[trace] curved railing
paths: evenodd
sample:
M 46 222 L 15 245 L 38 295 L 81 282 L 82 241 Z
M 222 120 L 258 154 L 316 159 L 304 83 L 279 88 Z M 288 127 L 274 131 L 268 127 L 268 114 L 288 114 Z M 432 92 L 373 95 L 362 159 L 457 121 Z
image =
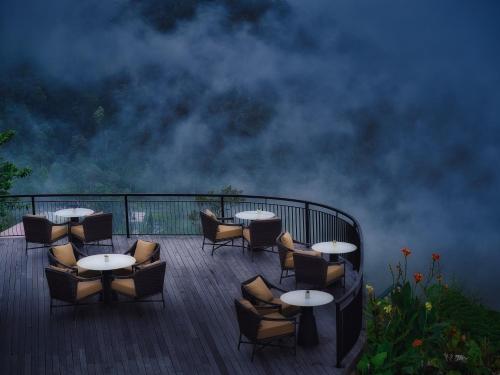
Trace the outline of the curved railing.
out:
M 362 286 L 363 243 L 361 229 L 355 218 L 343 211 L 323 204 L 303 200 L 255 195 L 215 194 L 48 194 L 0 196 L 0 236 L 23 236 L 22 216 L 26 214 L 44 214 L 51 220 L 57 222 L 61 220 L 53 214 L 59 209 L 78 206 L 113 213 L 114 234 L 131 235 L 188 235 L 201 234 L 198 211 L 209 208 L 219 216 L 233 216 L 239 211 L 260 209 L 273 212 L 282 219 L 284 229 L 290 232 L 296 240 L 306 243 L 312 243 L 335 240 L 353 243 L 359 249 L 345 256 L 359 276 L 346 294 L 336 306 L 338 315 L 337 340 L 338 345 L 337 363 L 340 367 L 343 358 L 350 352 L 362 329 L 361 312 Z M 358 313 L 352 314 L 353 308 Z

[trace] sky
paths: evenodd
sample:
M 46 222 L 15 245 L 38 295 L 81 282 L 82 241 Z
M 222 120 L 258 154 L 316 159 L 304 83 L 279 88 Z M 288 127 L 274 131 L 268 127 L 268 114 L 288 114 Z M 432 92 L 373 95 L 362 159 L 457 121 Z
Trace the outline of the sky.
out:
M 360 221 L 365 236 L 365 267 L 368 280 L 382 290 L 389 281 L 387 263 L 398 261 L 403 245 L 413 249 L 411 269 L 420 271 L 426 268 L 432 252 L 441 252 L 446 276 L 492 307 L 500 308 L 491 287 L 500 284 L 497 269 L 500 264 L 500 214 L 498 163 L 500 159 L 500 49 L 500 4 L 495 1 L 355 1 L 319 0 L 313 2 L 268 0 L 224 1 L 16 1 L 6 0 L 0 4 L 0 128 L 14 128 L 18 135 L 5 152 L 15 163 L 32 166 L 33 176 L 16 184 L 13 192 L 26 193 L 92 191 L 203 192 L 231 184 L 249 194 L 279 195 L 326 203 L 350 213 Z

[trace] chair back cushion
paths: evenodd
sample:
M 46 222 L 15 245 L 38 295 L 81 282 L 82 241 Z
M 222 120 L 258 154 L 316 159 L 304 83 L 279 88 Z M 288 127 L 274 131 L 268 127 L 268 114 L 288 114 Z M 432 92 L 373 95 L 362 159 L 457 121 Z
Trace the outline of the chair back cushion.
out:
M 208 216 L 216 220 L 217 220 L 217 218 L 216 214 L 211 211 L 211 210 L 207 208 L 207 209 L 204 210 L 204 213 Z
M 113 215 L 110 213 L 98 213 L 86 217 L 82 222 L 85 239 L 86 242 L 91 242 L 109 239 L 112 239 L 113 229 Z
M 281 235 L 281 243 L 286 247 L 293 250 L 294 248 L 294 244 L 293 239 L 289 232 L 286 232 Z
M 219 223 L 217 219 L 210 215 L 209 215 L 203 211 L 200 211 L 200 217 L 202 228 L 203 236 L 213 242 L 217 241 L 216 240 Z
M 160 293 L 163 291 L 166 264 L 163 260 L 159 262 L 144 268 L 140 269 L 133 275 L 135 287 L 136 297 L 141 298 Z
M 48 219 L 43 216 L 39 215 L 24 215 L 23 218 L 23 224 L 26 241 L 29 242 L 47 244 L 51 243 L 52 231 L 52 224 Z
M 251 282 L 247 284 L 243 285 L 246 292 L 259 299 L 263 301 L 270 302 L 274 297 L 271 291 L 260 276 L 258 276 Z
M 57 261 L 58 261 L 63 265 L 71 267 L 76 265 L 77 261 L 71 243 L 67 243 L 67 244 L 52 247 L 52 252 Z
M 137 263 L 140 263 L 145 261 L 149 258 L 151 257 L 157 246 L 157 243 L 148 241 L 146 241 L 139 239 L 136 244 L 134 255 L 135 260 L 136 259 Z
M 252 247 L 268 247 L 276 245 L 276 238 L 280 235 L 282 225 L 279 217 L 274 219 L 262 220 L 255 220 L 251 222 L 249 226 L 250 242 Z

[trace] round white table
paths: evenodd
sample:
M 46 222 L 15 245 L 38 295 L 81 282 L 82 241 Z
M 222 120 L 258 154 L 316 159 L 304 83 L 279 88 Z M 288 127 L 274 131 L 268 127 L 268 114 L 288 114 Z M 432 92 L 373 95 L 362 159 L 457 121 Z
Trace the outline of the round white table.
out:
M 89 270 L 102 271 L 103 278 L 104 302 L 108 304 L 111 300 L 111 281 L 112 271 L 117 269 L 129 267 L 136 263 L 136 259 L 132 256 L 121 254 L 99 254 L 81 258 L 77 263 L 78 266 Z
M 276 216 L 273 212 L 257 210 L 253 210 L 255 211 L 245 211 L 239 212 L 235 214 L 235 217 L 242 220 L 264 220 L 273 218 Z
M 313 313 L 313 307 L 318 306 L 325 305 L 332 302 L 335 298 L 330 294 L 325 292 L 314 290 L 298 290 L 285 293 L 279 297 L 285 303 L 296 306 L 300 306 L 302 311 L 300 318 L 297 343 L 302 346 L 309 347 L 317 345 L 319 341 L 315 317 Z
M 353 252 L 357 250 L 357 246 L 353 244 L 345 242 L 337 241 L 329 241 L 327 242 L 323 242 L 312 245 L 312 249 L 316 251 L 321 253 L 330 254 L 330 261 L 338 261 L 338 255 L 343 254 L 349 253 Z
M 68 208 L 66 209 L 62 209 L 54 212 L 54 215 L 61 217 L 70 218 L 72 222 L 73 221 L 78 221 L 79 218 L 82 217 L 88 216 L 93 214 L 94 212 L 93 210 L 85 208 Z

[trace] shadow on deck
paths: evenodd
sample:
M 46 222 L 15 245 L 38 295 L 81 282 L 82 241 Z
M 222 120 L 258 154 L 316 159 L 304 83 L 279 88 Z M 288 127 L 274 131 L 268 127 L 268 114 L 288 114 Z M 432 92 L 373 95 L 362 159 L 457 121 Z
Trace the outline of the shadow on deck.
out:
M 212 258 L 208 249 L 201 250 L 201 236 L 140 236 L 161 243 L 161 258 L 167 262 L 165 285 L 166 309 L 161 304 L 132 304 L 94 305 L 80 308 L 75 321 L 71 309 L 56 309 L 51 317 L 49 313 L 49 295 L 43 267 L 48 265 L 46 250 L 35 250 L 24 256 L 24 238 L 0 238 L 0 356 L 3 374 L 262 374 L 297 373 L 332 374 L 341 373 L 335 366 L 335 304 L 315 308 L 321 344 L 313 349 L 298 348 L 296 357 L 288 350 L 267 348 L 257 354 L 254 362 L 250 362 L 250 346 L 242 346 L 241 351 L 237 351 L 238 331 L 233 299 L 241 297 L 240 282 L 260 273 L 278 285 L 280 271 L 278 255 L 265 252 L 255 254 L 255 260 L 252 264 L 249 254 L 243 255 L 240 248 L 221 248 Z M 115 251 L 124 252 L 135 239 L 115 236 Z M 282 288 L 290 290 L 294 288 L 294 277 L 283 280 Z M 101 252 L 100 248 L 90 248 L 90 254 Z

